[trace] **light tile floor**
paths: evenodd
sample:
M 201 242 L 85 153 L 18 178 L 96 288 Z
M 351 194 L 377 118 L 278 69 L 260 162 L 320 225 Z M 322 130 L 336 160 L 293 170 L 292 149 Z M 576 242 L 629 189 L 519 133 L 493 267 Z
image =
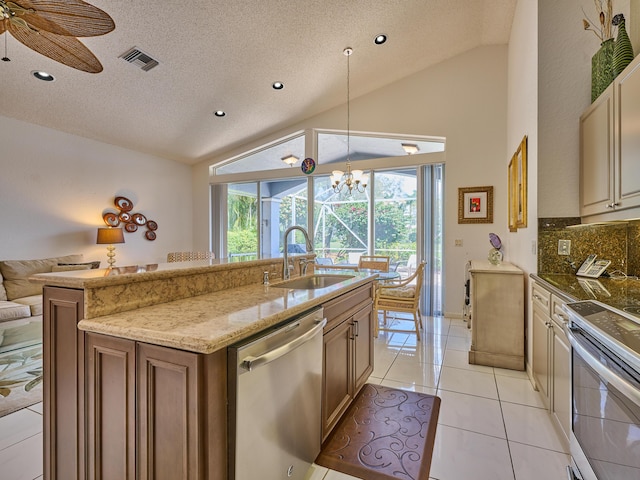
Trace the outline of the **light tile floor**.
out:
M 470 333 L 463 321 L 426 317 L 423 340 L 417 343 L 415 334 L 381 332 L 375 343 L 375 369 L 369 382 L 439 395 L 442 399 L 430 476 L 434 480 L 501 480 L 566 479 L 565 467 L 569 462 L 566 446 L 557 434 L 547 411 L 543 409 L 539 394 L 533 390 L 526 373 L 468 364 L 467 355 L 470 344 Z M 42 479 L 42 406 L 37 405 L 0 418 L 0 477 L 4 480 L 27 480 Z M 314 465 L 307 476 L 308 480 L 354 480 L 352 477 Z
M 438 395 L 442 399 L 430 474 L 432 480 L 541 480 L 566 480 L 566 467 L 570 460 L 567 447 L 556 433 L 549 414 L 544 408 L 538 392 L 534 391 L 525 372 L 515 371 L 468 364 L 468 352 L 470 345 L 470 331 L 462 320 L 426 317 L 423 340 L 417 343 L 415 334 L 381 332 L 375 343 L 375 368 L 369 382 Z M 354 480 L 352 477 L 314 465 L 309 474 L 309 480 Z

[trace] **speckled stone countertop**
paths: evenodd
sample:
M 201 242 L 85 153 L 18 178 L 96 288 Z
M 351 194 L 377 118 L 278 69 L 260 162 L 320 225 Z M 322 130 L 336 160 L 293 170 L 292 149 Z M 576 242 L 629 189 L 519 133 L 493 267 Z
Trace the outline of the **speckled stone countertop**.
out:
M 327 301 L 373 280 L 375 275 L 351 272 L 344 281 L 329 287 L 312 290 L 296 290 L 256 284 L 229 289 L 146 307 L 121 313 L 82 320 L 77 326 L 81 330 L 98 333 L 206 354 L 213 352 L 320 305 Z
M 571 274 L 530 274 L 531 278 L 539 282 L 561 297 L 566 301 L 596 300 L 619 309 L 633 306 L 640 307 L 640 280 L 634 279 L 618 279 L 602 277 L 597 279 L 578 277 Z
M 283 260 L 279 257 L 240 261 L 221 259 L 100 269 L 34 274 L 29 280 L 50 287 L 83 290 L 84 306 L 84 318 L 77 324 L 80 330 L 98 333 L 200 353 L 211 353 L 309 310 L 353 289 L 374 281 L 378 274 L 349 271 L 339 272 L 345 280 L 328 287 L 315 289 L 292 289 L 276 287 L 282 282 Z M 291 256 L 294 267 L 292 280 L 302 272 L 301 259 L 313 260 L 315 253 Z M 269 274 L 271 284 L 266 286 L 261 283 L 265 272 Z M 312 262 L 308 272 L 314 273 Z

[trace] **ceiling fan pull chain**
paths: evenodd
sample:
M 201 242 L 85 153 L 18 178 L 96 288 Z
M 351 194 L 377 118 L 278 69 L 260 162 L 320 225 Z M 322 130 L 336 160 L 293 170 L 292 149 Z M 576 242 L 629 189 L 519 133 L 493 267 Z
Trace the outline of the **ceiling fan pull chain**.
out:
M 2 61 L 7 62 L 11 61 L 9 57 L 8 59 L 7 52 L 7 33 L 9 33 L 5 30 L 4 34 L 5 46 L 5 54 L 3 58 L 2 57 Z

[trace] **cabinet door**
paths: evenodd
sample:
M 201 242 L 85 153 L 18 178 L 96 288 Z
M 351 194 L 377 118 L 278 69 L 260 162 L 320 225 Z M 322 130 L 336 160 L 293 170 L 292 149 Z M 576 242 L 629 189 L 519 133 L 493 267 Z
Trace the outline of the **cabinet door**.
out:
M 552 407 L 552 414 L 560 426 L 568 442 L 571 425 L 571 402 L 570 349 L 568 340 L 561 328 L 554 324 L 553 327 L 553 349 L 552 354 L 553 362 L 552 379 L 553 383 L 552 388 L 552 392 L 553 398 L 551 403 Z
M 550 403 L 549 356 L 549 337 L 550 319 L 547 312 L 534 305 L 532 319 L 533 340 L 532 363 L 533 375 L 546 406 L 549 407 Z
M 354 396 L 365 383 L 373 370 L 373 355 L 374 351 L 373 346 L 373 313 L 372 304 L 355 314 L 352 321 L 354 333 Z
M 138 442 L 138 471 L 140 480 L 192 480 L 205 478 L 206 468 L 201 453 L 203 440 L 200 430 L 206 426 L 205 411 L 199 403 L 199 395 L 203 395 L 199 382 L 201 375 L 201 357 L 194 353 L 146 344 L 137 344 L 137 379 L 139 435 Z
M 581 157 L 580 168 L 580 194 L 581 216 L 590 215 L 610 211 L 615 201 L 614 178 L 614 89 L 611 85 L 598 98 L 581 117 L 580 124 Z
M 131 480 L 135 479 L 135 345 L 134 341 L 103 335 L 87 333 L 85 337 L 86 352 L 87 430 L 87 478 L 105 480 Z
M 44 287 L 43 308 L 44 402 L 44 477 L 50 480 L 84 480 L 85 476 L 84 359 L 84 336 L 77 328 L 77 324 L 84 316 L 84 291 L 57 287 Z
M 619 130 L 619 151 L 617 160 L 618 174 L 616 179 L 618 195 L 616 209 L 635 207 L 640 205 L 640 146 L 640 63 L 634 61 L 634 65 L 627 69 L 616 79 L 616 105 L 618 110 Z
M 352 374 L 353 336 L 352 322 L 347 320 L 324 335 L 323 340 L 323 379 L 322 402 L 322 435 L 323 441 L 337 422 L 341 415 L 349 405 L 354 395 Z

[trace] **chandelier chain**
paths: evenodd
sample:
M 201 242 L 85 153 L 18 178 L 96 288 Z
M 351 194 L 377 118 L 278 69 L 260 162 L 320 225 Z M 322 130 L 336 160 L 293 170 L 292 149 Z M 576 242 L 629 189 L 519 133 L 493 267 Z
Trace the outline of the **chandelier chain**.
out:
M 347 58 L 347 164 L 350 164 L 350 63 L 351 49 L 345 49 L 346 54 Z

